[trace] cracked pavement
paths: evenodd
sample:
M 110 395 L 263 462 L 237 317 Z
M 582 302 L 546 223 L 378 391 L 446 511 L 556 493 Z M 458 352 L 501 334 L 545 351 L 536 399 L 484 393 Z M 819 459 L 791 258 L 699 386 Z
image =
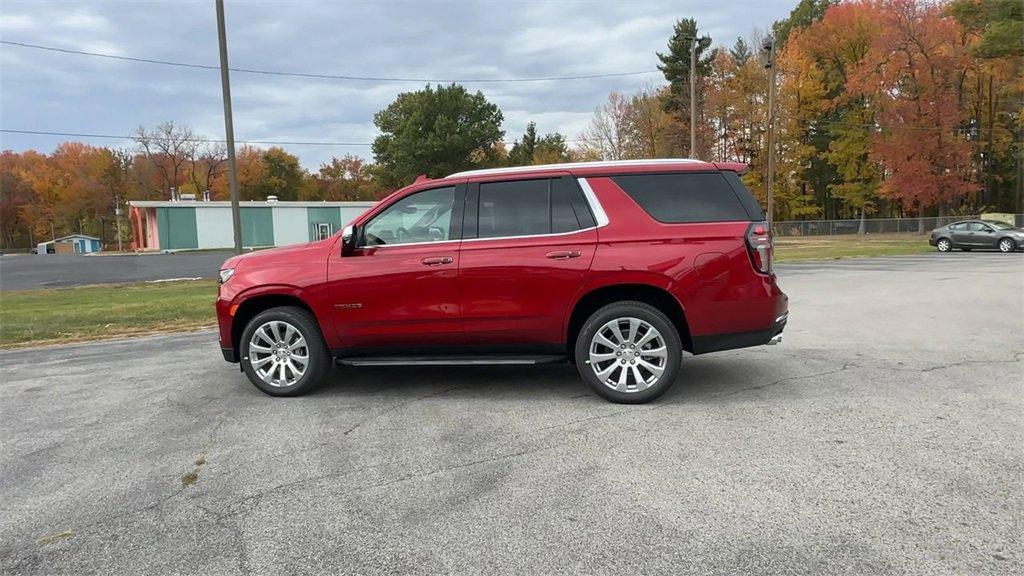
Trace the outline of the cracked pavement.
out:
M 331 383 L 306 398 L 276 399 L 262 395 L 220 357 L 212 331 L 0 353 L 0 572 L 7 574 L 529 574 L 552 573 L 609 574 L 1018 574 L 1024 571 L 1024 260 L 1018 255 L 956 253 L 781 266 L 779 283 L 790 296 L 791 316 L 783 344 L 686 358 L 678 382 L 659 402 L 642 406 L 611 405 L 590 393 L 571 367 L 336 368 Z M 199 477 L 186 486 L 181 477 L 193 470 Z

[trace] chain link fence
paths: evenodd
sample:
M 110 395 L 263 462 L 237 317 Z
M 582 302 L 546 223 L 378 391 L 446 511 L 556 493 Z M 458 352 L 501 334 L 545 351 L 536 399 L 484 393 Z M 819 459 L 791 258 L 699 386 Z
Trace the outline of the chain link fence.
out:
M 960 216 L 866 219 L 863 222 L 863 233 L 868 234 L 910 234 L 927 233 L 936 228 L 958 221 L 977 218 L 976 216 Z M 772 225 L 774 235 L 778 237 L 787 236 L 817 236 L 857 234 L 861 232 L 861 219 L 856 219 L 839 220 L 776 221 Z M 1018 214 L 1014 216 L 1016 227 L 1024 227 L 1024 214 Z

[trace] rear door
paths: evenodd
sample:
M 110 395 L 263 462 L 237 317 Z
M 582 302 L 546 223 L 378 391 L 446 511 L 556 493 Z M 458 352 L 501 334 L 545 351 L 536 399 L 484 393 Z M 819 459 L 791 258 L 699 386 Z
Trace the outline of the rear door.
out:
M 974 232 L 971 230 L 970 223 L 966 222 L 952 224 L 950 227 L 952 241 L 957 246 L 962 246 L 969 247 L 974 246 Z
M 568 307 L 586 279 L 594 255 L 597 238 L 594 218 L 575 180 L 566 176 L 521 180 L 494 180 L 469 184 L 459 266 L 459 285 L 464 332 L 469 343 L 545 348 L 563 341 L 563 323 Z

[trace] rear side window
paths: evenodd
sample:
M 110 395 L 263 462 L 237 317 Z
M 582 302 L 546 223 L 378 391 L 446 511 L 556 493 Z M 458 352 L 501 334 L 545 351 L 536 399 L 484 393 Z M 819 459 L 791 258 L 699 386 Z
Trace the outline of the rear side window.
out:
M 735 171 L 723 171 L 722 174 L 730 184 L 746 210 L 751 220 L 757 221 L 761 221 L 765 220 L 765 214 L 761 206 L 750 190 Z
M 752 219 L 722 172 L 706 173 L 627 175 L 614 176 L 612 180 L 658 222 L 668 223 L 716 222 L 721 221 L 747 221 Z
M 483 183 L 479 185 L 478 201 L 477 238 L 490 238 L 540 235 L 554 233 L 567 233 L 594 226 L 593 219 L 580 190 L 569 177 L 554 179 L 541 179 Z M 473 210 L 467 208 L 467 217 L 472 218 Z
M 487 238 L 547 234 L 551 231 L 550 208 L 550 190 L 549 179 L 486 183 L 480 185 L 479 196 L 479 218 L 478 238 Z

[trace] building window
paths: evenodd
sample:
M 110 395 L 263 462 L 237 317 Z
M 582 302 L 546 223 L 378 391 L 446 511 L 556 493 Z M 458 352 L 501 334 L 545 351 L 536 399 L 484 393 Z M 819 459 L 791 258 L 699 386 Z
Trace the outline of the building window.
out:
M 314 223 L 313 225 L 314 239 L 317 241 L 326 239 L 332 236 L 334 232 L 332 223 Z

